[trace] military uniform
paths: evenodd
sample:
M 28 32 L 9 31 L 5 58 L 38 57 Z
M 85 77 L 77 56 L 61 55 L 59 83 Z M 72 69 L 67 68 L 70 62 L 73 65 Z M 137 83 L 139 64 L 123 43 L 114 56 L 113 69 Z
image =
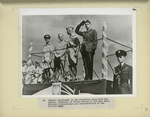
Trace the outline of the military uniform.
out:
M 49 82 L 50 78 L 50 75 L 52 75 L 50 72 L 51 64 L 53 56 L 53 52 L 52 54 L 53 49 L 53 45 L 49 43 L 51 42 L 49 41 L 50 42 L 46 42 L 46 46 L 45 44 L 43 48 L 43 53 L 44 53 L 42 58 L 43 68 L 44 68 L 43 72 L 44 78 L 43 76 L 44 80 L 43 78 L 44 82 Z M 47 39 L 51 39 L 51 36 L 47 34 L 45 35 L 44 36 L 45 41 Z
M 124 94 L 128 94 L 132 93 L 132 66 L 128 65 L 125 63 L 124 64 L 122 67 L 119 65 L 116 67 L 115 66 L 115 71 L 117 74 L 118 75 L 114 75 L 114 87 L 113 85 L 114 89 L 114 93 L 117 94 L 121 94 L 119 93 Z M 130 86 L 129 84 L 130 82 Z
M 114 94 L 132 94 L 132 66 L 129 65 L 125 63 L 121 66 L 121 64 L 119 64 L 119 65 L 115 67 L 115 72 L 113 82 L 113 90 Z M 122 50 L 118 50 L 116 53 L 117 58 L 119 56 L 126 56 L 127 54 L 126 52 Z
M 51 52 L 53 49 L 53 44 L 52 46 L 49 42 L 48 44 L 44 45 L 43 50 L 44 54 L 43 55 L 43 62 L 44 60 L 48 63 L 50 63 L 52 61 L 52 57 Z M 49 67 L 48 65 L 47 67 Z
M 89 22 L 91 24 L 89 20 L 85 20 L 87 21 L 83 21 L 78 25 L 77 26 L 75 30 L 75 32 L 79 35 L 83 37 L 83 42 L 81 48 L 81 53 L 83 61 L 85 72 L 85 80 L 92 80 L 93 78 L 93 60 L 96 48 L 97 48 L 97 33 L 95 29 L 90 29 L 86 31 L 79 31 L 81 26 L 85 24 L 87 22 Z

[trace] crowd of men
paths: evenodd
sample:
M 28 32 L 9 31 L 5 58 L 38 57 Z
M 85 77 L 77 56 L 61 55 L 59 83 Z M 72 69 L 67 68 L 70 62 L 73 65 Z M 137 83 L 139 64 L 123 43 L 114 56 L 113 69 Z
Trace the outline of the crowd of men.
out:
M 77 79 L 77 71 L 78 57 L 78 53 L 81 52 L 83 63 L 85 74 L 83 81 L 84 80 L 92 80 L 93 78 L 93 62 L 95 51 L 96 50 L 98 41 L 97 40 L 97 34 L 96 30 L 91 28 L 91 22 L 88 20 L 80 22 L 75 29 L 75 33 L 74 31 L 74 27 L 67 27 L 66 30 L 67 35 L 68 34 L 69 38 L 66 42 L 64 39 L 64 34 L 59 32 L 58 37 L 58 41 L 56 45 L 54 46 L 50 43 L 51 37 L 49 34 L 44 35 L 44 38 L 46 43 L 43 48 L 43 52 L 42 61 L 40 64 L 38 61 L 27 63 L 24 59 L 22 62 L 22 70 L 23 80 L 22 80 L 24 84 L 46 83 L 50 82 L 51 81 L 57 82 L 62 81 L 75 81 L 80 80 L 82 79 Z M 122 50 L 117 50 L 115 54 L 119 63 L 119 64 L 115 69 L 113 84 L 112 86 L 114 90 L 114 93 L 118 94 L 123 93 L 131 93 L 132 81 L 132 66 L 125 64 L 125 58 L 127 54 L 126 51 Z M 66 65 L 66 61 L 68 63 L 69 71 L 70 72 L 66 72 L 64 69 Z M 83 36 L 83 40 L 82 44 L 80 44 L 80 40 L 77 35 Z M 80 31 L 80 28 L 85 25 L 86 31 Z M 52 62 L 54 63 L 54 67 L 52 67 Z

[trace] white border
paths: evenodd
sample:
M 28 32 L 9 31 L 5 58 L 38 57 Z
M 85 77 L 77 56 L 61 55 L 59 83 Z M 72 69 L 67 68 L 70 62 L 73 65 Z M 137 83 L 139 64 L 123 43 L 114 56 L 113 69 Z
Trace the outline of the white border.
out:
M 20 49 L 19 54 L 19 96 L 22 97 L 30 98 L 45 97 L 68 97 L 66 98 L 73 97 L 136 97 L 137 95 L 137 65 L 136 67 L 137 62 L 136 59 L 136 8 L 134 8 L 135 9 L 134 11 L 133 9 L 133 8 L 21 8 L 19 10 L 19 51 Z M 21 81 L 22 73 L 21 75 L 22 63 L 22 16 L 24 15 L 132 15 L 132 48 L 133 52 L 132 55 L 133 59 L 132 63 L 133 69 L 133 94 L 117 95 L 112 95 L 108 94 L 100 95 L 63 95 L 58 96 L 50 95 L 34 95 L 26 96 L 22 95 L 22 88 L 23 88 L 21 84 L 22 80 Z

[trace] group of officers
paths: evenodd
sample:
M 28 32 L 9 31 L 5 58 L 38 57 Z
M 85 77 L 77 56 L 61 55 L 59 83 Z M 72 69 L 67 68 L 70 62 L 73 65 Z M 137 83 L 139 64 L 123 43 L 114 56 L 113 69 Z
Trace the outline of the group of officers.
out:
M 84 80 L 92 80 L 93 78 L 93 62 L 95 51 L 97 47 L 98 42 L 97 38 L 97 34 L 96 30 L 91 28 L 91 22 L 88 20 L 84 21 L 84 20 L 80 23 L 79 23 L 75 29 L 75 34 L 74 31 L 74 27 L 67 27 L 66 30 L 69 37 L 68 41 L 64 41 L 64 34 L 60 33 L 58 34 L 58 38 L 59 40 L 56 45 L 55 48 L 50 42 L 51 36 L 47 34 L 44 37 L 46 43 L 44 46 L 43 51 L 42 62 L 41 66 L 36 60 L 34 70 L 35 77 L 38 77 L 38 81 L 37 79 L 36 82 L 49 82 L 53 79 L 55 82 L 59 82 L 60 73 L 65 80 L 67 79 L 66 75 L 66 71 L 64 69 L 67 61 L 69 68 L 69 74 L 72 78 L 68 80 L 76 81 L 77 74 L 78 54 L 80 52 L 81 52 L 83 63 L 85 73 Z M 132 66 L 128 65 L 125 63 L 125 59 L 127 55 L 127 52 L 123 50 L 117 50 L 115 54 L 119 63 L 119 64 L 115 69 L 114 77 L 112 85 L 114 94 L 128 94 L 132 93 Z M 80 45 L 80 41 L 77 35 L 79 35 L 83 37 L 83 41 Z M 86 31 L 80 31 L 80 28 L 85 25 Z M 32 63 L 27 67 L 30 69 L 29 71 L 33 69 L 32 67 L 34 63 Z M 31 80 L 26 82 L 25 80 L 29 78 L 23 78 L 25 82 L 25 84 L 27 84 L 31 83 Z M 52 61 L 54 64 L 54 68 L 51 67 Z M 40 71 L 40 69 L 42 65 L 42 69 Z M 42 74 L 43 75 L 38 75 L 38 74 Z M 23 75 L 26 76 L 28 75 Z

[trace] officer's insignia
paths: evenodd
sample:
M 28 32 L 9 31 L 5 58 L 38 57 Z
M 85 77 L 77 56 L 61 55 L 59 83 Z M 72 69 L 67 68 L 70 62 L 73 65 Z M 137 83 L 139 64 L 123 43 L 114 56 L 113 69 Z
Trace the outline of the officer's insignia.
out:
M 125 69 L 128 69 L 128 67 L 125 67 Z
M 120 51 L 117 52 L 120 53 Z

